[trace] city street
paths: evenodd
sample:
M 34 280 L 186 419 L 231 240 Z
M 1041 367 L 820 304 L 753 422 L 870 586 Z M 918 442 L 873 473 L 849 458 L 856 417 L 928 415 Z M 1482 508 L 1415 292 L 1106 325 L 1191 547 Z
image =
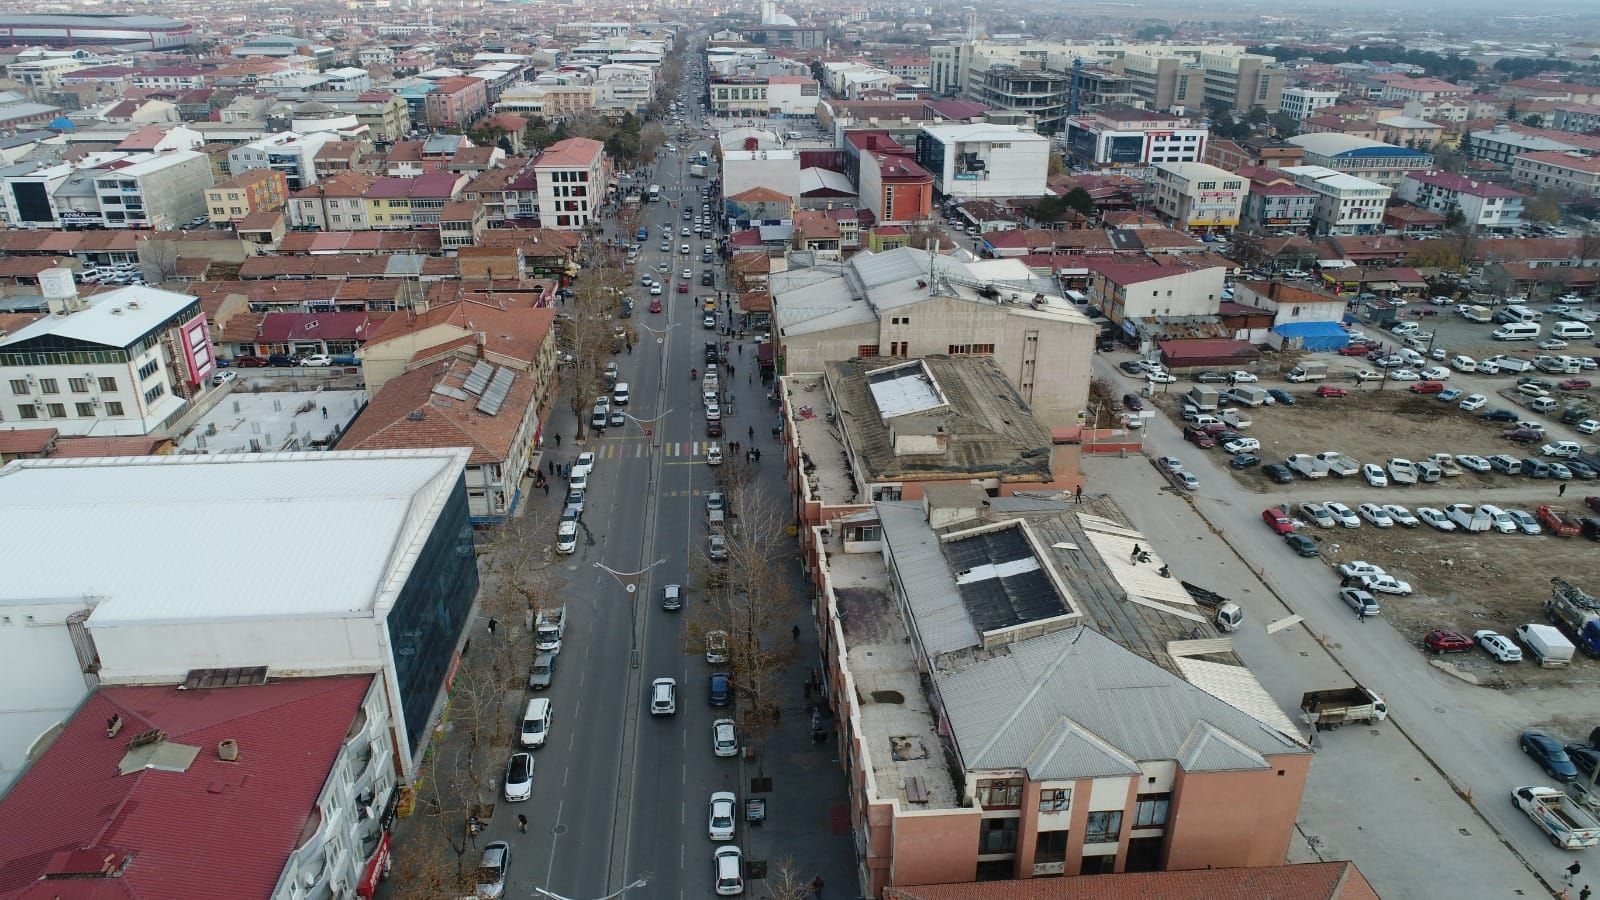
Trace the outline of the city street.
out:
M 662 202 L 642 205 L 639 223 L 650 226 L 634 271 L 664 274 L 663 313 L 647 313 L 648 295 L 641 298 L 633 320 L 640 338 L 633 352 L 614 358 L 633 395 L 626 412 L 637 420 L 575 443 L 576 422 L 562 401 L 545 428 L 566 438 L 559 450 L 547 440 L 545 458 L 564 464 L 586 449 L 596 453 L 577 551 L 564 562 L 569 625 L 548 696 L 555 710 L 550 743 L 536 753 L 534 788 L 529 803 L 500 803 L 487 833 L 477 839 L 510 841 L 513 896 L 530 896 L 537 887 L 574 899 L 606 896 L 643 877 L 649 885 L 633 893 L 652 898 L 711 896 L 713 843 L 706 832 L 709 794 L 733 791 L 743 804 L 755 763 L 712 755 L 712 721 L 734 713 L 707 703 L 709 663 L 686 648 L 680 613 L 661 609 L 663 585 L 684 584 L 687 610 L 700 597 L 692 570 L 706 538 L 704 496 L 717 486 L 717 470 L 705 462 L 707 439 L 700 383 L 689 375 L 704 364 L 704 343 L 724 339 L 702 325 L 701 299 L 712 287 L 677 294 L 680 268 L 700 269 L 699 250 L 711 240 L 677 237 L 684 202 L 700 207 L 703 179 L 685 179 L 680 159 L 714 144 L 702 141 L 667 152 L 642 185 L 661 184 Z M 771 738 L 761 774 L 771 778 L 767 821 L 757 833 L 740 820 L 735 838 L 749 862 L 790 860 L 807 881 L 817 873 L 841 887 L 854 881 L 853 848 L 843 814 L 846 793 L 832 744 L 811 744 L 800 690 L 806 666 L 814 664 L 813 636 L 807 632 L 779 732 Z M 754 340 L 730 344 L 724 438 L 769 451 L 753 486 L 780 496 L 784 492 L 781 461 L 769 429 L 777 420 L 756 373 Z M 678 680 L 676 715 L 649 714 L 650 682 L 662 676 Z M 623 573 L 640 573 L 631 601 L 620 580 L 595 564 Z M 687 242 L 695 254 L 660 253 L 660 240 L 669 234 L 672 250 Z M 516 814 L 528 816 L 528 834 L 517 832 Z M 529 498 L 534 503 L 558 503 L 557 493 Z M 763 895 L 759 881 L 750 880 L 745 893 Z M 804 610 L 796 606 L 793 621 L 804 622 Z
M 1299 695 L 1308 690 L 1344 686 L 1352 678 L 1386 698 L 1391 712 L 1387 723 L 1321 734 L 1314 739 L 1318 754 L 1300 816 L 1301 832 L 1321 859 L 1353 858 L 1384 896 L 1502 895 L 1536 891 L 1527 869 L 1554 886 L 1575 855 L 1552 847 L 1541 831 L 1507 800 L 1512 787 L 1549 781 L 1516 747 L 1518 731 L 1559 721 L 1587 729 L 1600 715 L 1600 700 L 1578 685 L 1512 692 L 1472 686 L 1430 665 L 1429 658 L 1380 618 L 1361 623 L 1335 598 L 1339 579 L 1323 562 L 1297 558 L 1259 521 L 1260 510 L 1275 500 L 1243 491 L 1223 468 L 1225 457 L 1206 453 L 1185 442 L 1173 422 L 1157 416 L 1144 431 L 1146 456 L 1178 455 L 1201 480 L 1191 505 L 1174 495 L 1145 458 L 1091 459 L 1085 465 L 1092 486 L 1115 494 L 1178 575 L 1241 601 L 1248 621 L 1233 637 L 1239 652 L 1286 711 L 1298 719 Z M 1122 392 L 1137 386 L 1114 368 L 1115 358 L 1098 357 L 1095 372 Z M 1268 636 L 1263 626 L 1294 613 L 1306 623 Z

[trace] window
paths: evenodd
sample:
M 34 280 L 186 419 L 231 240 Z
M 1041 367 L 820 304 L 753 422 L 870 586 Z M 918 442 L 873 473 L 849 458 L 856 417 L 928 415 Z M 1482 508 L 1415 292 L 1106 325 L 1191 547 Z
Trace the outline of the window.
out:
M 994 344 L 963 344 L 959 345 L 949 345 L 948 355 L 983 355 L 987 354 L 992 355 L 994 352 Z
M 860 357 L 877 357 L 879 354 L 879 345 L 874 344 L 868 345 L 858 345 L 856 356 Z M 20 383 L 13 380 L 13 385 Z M 17 391 L 18 394 L 23 391 Z
M 984 808 L 1020 808 L 1023 785 L 1022 778 L 1011 778 L 1009 779 L 987 779 L 978 781 L 975 799 Z
M 1071 795 L 1071 788 L 1059 788 L 1057 789 L 1045 789 L 1040 791 L 1039 809 L 1040 813 L 1065 811 L 1070 807 Z
M 1067 840 L 1069 832 L 1065 830 L 1059 831 L 1044 831 L 1038 833 L 1036 842 L 1035 863 L 1060 863 L 1065 861 L 1066 856 Z
M 164 385 L 159 383 L 143 393 L 144 398 L 146 403 L 148 404 L 153 402 L 165 393 L 165 389 Z
M 118 401 L 107 401 L 104 405 L 105 410 L 107 415 L 112 416 L 122 416 L 124 412 L 122 403 Z
M 33 420 L 38 418 L 38 410 L 33 404 L 23 404 L 18 410 L 20 418 L 26 420 Z
M 47 404 L 48 415 L 52 418 L 66 418 L 66 412 L 64 404 L 55 403 Z
M 81 417 L 94 417 L 94 408 L 92 403 L 88 402 L 79 402 L 75 404 L 76 414 Z
M 1008 817 L 1006 818 L 993 818 L 983 820 L 980 832 L 980 854 L 1014 853 L 1016 849 L 1018 819 Z
M 117 391 L 117 383 L 114 377 L 103 376 L 98 378 L 98 383 L 100 391 Z
M 73 377 L 69 379 L 69 390 L 74 393 L 88 393 L 88 378 Z
M 55 378 L 41 378 L 39 381 L 40 391 L 45 394 L 55 394 L 59 393 L 58 382 Z
M 1162 826 L 1166 823 L 1171 796 L 1170 792 L 1159 794 L 1137 794 L 1134 828 L 1145 828 Z
M 140 382 L 154 375 L 159 370 L 159 364 L 157 360 L 152 360 L 138 368 L 138 375 Z
M 14 395 L 26 395 L 28 392 L 28 384 L 26 379 L 11 379 L 9 383 L 11 391 Z
M 1091 811 L 1088 815 L 1085 834 L 1085 843 L 1105 843 L 1118 841 L 1120 833 L 1123 813 L 1120 809 L 1116 811 Z

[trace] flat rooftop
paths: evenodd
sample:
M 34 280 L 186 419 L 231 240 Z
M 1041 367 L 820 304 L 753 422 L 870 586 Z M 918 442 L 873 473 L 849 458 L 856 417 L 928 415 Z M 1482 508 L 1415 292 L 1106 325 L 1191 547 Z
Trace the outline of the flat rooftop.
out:
M 188 454 L 227 454 L 309 450 L 333 445 L 338 435 L 345 431 L 368 400 L 365 390 L 275 391 L 253 392 L 246 388 L 253 379 L 241 372 L 240 385 L 220 401 L 178 439 L 178 452 Z
M 785 376 L 780 382 L 787 394 L 786 407 L 802 453 L 808 493 L 812 498 L 830 506 L 840 506 L 868 502 L 854 482 L 846 455 L 843 433 L 837 422 L 837 413 L 825 388 L 825 377 L 820 374 Z

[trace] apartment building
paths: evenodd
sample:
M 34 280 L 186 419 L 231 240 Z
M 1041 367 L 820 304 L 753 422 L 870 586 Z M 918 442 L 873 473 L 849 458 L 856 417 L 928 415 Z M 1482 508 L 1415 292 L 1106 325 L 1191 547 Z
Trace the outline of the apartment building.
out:
M 1044 136 L 1015 125 L 974 123 L 970 124 L 932 124 L 922 126 L 916 137 L 916 161 L 933 176 L 935 190 L 945 198 L 965 199 L 984 198 L 1037 197 L 1045 194 L 1049 168 L 1050 140 Z
M 1207 141 L 1204 162 L 1226 170 L 1235 172 L 1248 167 L 1280 168 L 1284 166 L 1301 164 L 1305 150 L 1297 146 L 1273 138 L 1253 137 L 1238 142 L 1227 139 L 1213 137 Z
M 1555 130 L 1584 134 L 1600 131 L 1600 105 L 1580 104 L 1563 104 L 1555 108 L 1552 125 Z
M 1157 210 L 1177 227 L 1207 233 L 1228 231 L 1239 224 L 1243 205 L 1249 191 L 1248 181 L 1244 178 L 1220 168 L 1202 163 L 1157 163 L 1154 168 L 1156 190 L 1154 196 Z
M 363 194 L 365 216 L 372 229 L 407 229 L 421 225 L 437 225 L 446 204 L 457 198 L 469 180 L 467 175 L 444 172 L 432 172 L 412 178 L 377 177 Z
M 770 274 L 776 341 L 788 372 L 821 372 L 829 362 L 859 357 L 918 358 L 937 354 L 990 356 L 1040 422 L 1050 426 L 1074 424 L 1086 401 L 1095 327 L 1070 301 L 1064 299 L 1052 279 L 1035 277 L 1019 259 L 969 262 L 903 247 L 880 253 L 858 252 L 846 261 Z
M 1281 103 L 1281 93 L 1287 78 L 1287 73 L 1273 58 L 1256 54 L 1207 52 L 1200 55 L 1198 65 L 1203 72 L 1204 100 L 1207 106 L 1219 105 L 1241 115 L 1256 106 L 1271 112 L 1278 110 Z
M 1399 197 L 1415 205 L 1443 215 L 1459 209 L 1466 226 L 1491 232 L 1513 230 L 1520 225 L 1525 195 L 1500 185 L 1475 179 L 1467 175 L 1445 172 L 1410 172 L 1402 182 L 1397 192 Z
M 819 551 L 809 560 L 825 667 L 826 697 L 835 710 L 860 866 L 857 891 L 874 897 L 895 886 L 1057 876 L 1280 864 L 1288 850 L 1311 759 L 1296 727 L 1233 652 L 1206 650 L 1202 659 L 1179 650 L 1187 640 L 1215 635 L 1176 580 L 1142 577 L 1163 562 L 1128 564 L 1134 548 L 1151 542 L 1108 509 L 1088 511 L 1065 498 L 988 496 L 981 486 L 932 484 L 915 500 L 879 500 L 865 511 L 812 529 Z M 896 442 L 903 424 L 914 430 L 954 384 L 908 384 L 906 393 L 874 392 L 859 404 L 861 415 L 882 421 Z M 813 407 L 834 397 L 785 380 L 784 389 Z M 790 459 L 801 455 L 791 436 Z
M 1205 80 L 1204 71 L 1188 59 L 1159 52 L 1151 53 L 1131 53 L 1122 57 L 1115 67 L 1129 82 L 1130 87 L 1137 100 L 1152 110 L 1170 110 L 1176 107 L 1202 108 L 1204 104 Z
M 1250 185 L 1241 214 L 1241 221 L 1248 226 L 1267 233 L 1299 232 L 1311 226 L 1317 202 L 1317 194 L 1297 184 L 1293 176 L 1285 174 L 1280 169 L 1252 168 L 1237 173 L 1249 178 Z
M 1010 65 L 995 65 L 971 70 L 964 96 L 994 109 L 1024 113 L 1034 117 L 1037 129 L 1044 134 L 1054 134 L 1064 126 L 1071 101 L 1073 77 L 1068 74 L 1021 68 Z
M 17 82 L 37 96 L 58 90 L 62 84 L 62 78 L 72 72 L 90 67 L 89 63 L 74 54 L 65 53 L 61 55 L 49 55 L 15 61 L 5 65 L 6 77 Z
M 1350 135 L 1335 133 L 1298 134 L 1287 141 L 1304 149 L 1304 166 L 1321 167 L 1353 175 L 1394 188 L 1398 187 L 1408 173 L 1432 169 L 1433 157 L 1428 152 Z
M 1552 190 L 1582 197 L 1600 197 L 1600 156 L 1591 156 L 1571 151 L 1544 151 L 1524 154 L 1517 157 L 1512 172 L 1512 180 L 1538 190 Z
M 286 131 L 243 144 L 228 151 L 228 171 L 231 176 L 238 176 L 251 169 L 269 169 L 283 173 L 290 191 L 297 191 L 316 184 L 319 176 L 316 161 L 317 155 L 325 145 L 340 140 L 336 134 L 325 132 L 308 134 Z
M 653 100 L 654 88 L 654 73 L 649 67 L 640 65 L 607 64 L 597 68 L 594 85 L 594 109 L 602 111 L 622 112 L 641 115 Z
M 1144 167 L 1161 162 L 1201 162 L 1204 158 L 1209 131 L 1185 117 L 1158 113 L 1118 104 L 1113 104 L 1095 109 L 1090 115 L 1068 120 L 1067 149 L 1084 165 L 1121 167 Z
M 542 80 L 532 84 L 515 86 L 505 91 L 494 105 L 495 112 L 508 112 L 520 115 L 561 120 L 584 114 L 595 107 L 595 88 L 590 82 L 573 80 L 562 82 Z
M 465 129 L 470 127 L 489 110 L 489 99 L 485 82 L 477 77 L 457 76 L 437 81 L 426 96 L 424 104 L 427 123 L 435 128 L 458 127 Z
M 1278 111 L 1299 121 L 1317 114 L 1318 110 L 1335 105 L 1341 96 L 1339 91 L 1321 90 L 1305 87 L 1288 87 L 1281 91 Z
M 1433 78 L 1403 78 L 1386 81 L 1382 88 L 1378 100 L 1390 100 L 1428 102 L 1444 99 L 1461 99 L 1472 93 L 1474 89 Z
M 173 228 L 195 219 L 209 216 L 204 191 L 214 184 L 211 162 L 205 154 L 191 150 L 175 150 L 158 153 L 135 154 L 113 163 L 96 173 L 93 189 L 105 228 Z
M 1502 123 L 1489 129 L 1469 132 L 1464 139 L 1464 148 L 1474 159 L 1513 169 L 1518 157 L 1528 154 L 1556 152 L 1580 152 L 1588 148 L 1582 146 L 1581 136 L 1557 132 L 1545 133 L 1543 129 L 1535 129 Z
M 287 208 L 289 225 L 293 228 L 323 231 L 350 231 L 367 230 L 372 227 L 364 197 L 375 181 L 374 176 L 353 172 L 346 172 L 331 177 L 293 194 Z
M 203 390 L 215 366 L 211 340 L 197 297 L 143 286 L 128 286 L 80 298 L 68 269 L 47 269 L 38 276 L 50 314 L 0 337 L 0 407 L 4 421 L 23 426 L 49 426 L 64 435 L 141 436 L 158 432 L 189 408 L 190 400 Z
M 1344 235 L 1376 233 L 1381 230 L 1384 210 L 1393 191 L 1388 185 L 1321 166 L 1307 165 L 1283 168 L 1282 172 L 1294 178 L 1297 184 L 1316 195 L 1316 204 L 1312 216 L 1312 227 L 1319 234 Z
M 280 211 L 286 206 L 288 198 L 287 179 L 281 171 L 269 169 L 254 169 L 209 188 L 204 192 L 211 223 L 215 225 L 235 223 L 254 213 Z
M 1110 320 L 1119 324 L 1140 320 L 1187 318 L 1217 315 L 1228 271 L 1223 266 L 1207 263 L 1195 264 L 1172 256 L 1130 260 L 1108 257 L 1087 259 L 1089 304 L 1099 307 Z
M 721 116 L 815 116 L 820 98 L 820 89 L 817 81 L 809 77 L 790 75 L 738 75 L 714 77 L 707 89 L 713 114 Z
M 934 217 L 933 192 L 934 177 L 907 154 L 895 154 L 866 150 L 861 153 L 858 194 L 861 206 L 872 211 L 878 224 L 889 225 L 909 224 L 926 221 Z
M 562 230 L 580 230 L 586 228 L 603 199 L 610 176 L 609 164 L 602 142 L 583 138 L 569 138 L 547 147 L 533 163 L 533 172 L 536 177 L 540 226 Z

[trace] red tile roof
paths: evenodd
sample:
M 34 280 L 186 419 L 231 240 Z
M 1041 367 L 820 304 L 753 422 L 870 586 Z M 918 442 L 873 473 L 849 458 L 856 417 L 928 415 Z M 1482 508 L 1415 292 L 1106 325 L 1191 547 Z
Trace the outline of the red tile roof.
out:
M 182 899 L 216 898 L 220 890 L 232 897 L 266 897 L 272 893 L 311 813 L 373 678 L 369 674 L 283 681 L 258 686 L 181 690 L 176 685 L 106 687 L 90 696 L 46 751 L 18 778 L 0 804 L 0 834 L 8 835 L 0 876 L 0 897 L 82 900 L 117 897 Z M 132 737 L 153 729 L 165 732 L 167 744 L 198 747 L 198 754 L 179 772 L 140 767 L 125 776 L 119 771 Z M 107 856 L 124 863 L 111 877 L 69 877 L 72 872 L 98 873 Z M 216 747 L 225 739 L 239 742 L 238 761 L 220 760 Z M 116 715 L 122 719 L 118 736 L 108 740 L 105 725 Z

